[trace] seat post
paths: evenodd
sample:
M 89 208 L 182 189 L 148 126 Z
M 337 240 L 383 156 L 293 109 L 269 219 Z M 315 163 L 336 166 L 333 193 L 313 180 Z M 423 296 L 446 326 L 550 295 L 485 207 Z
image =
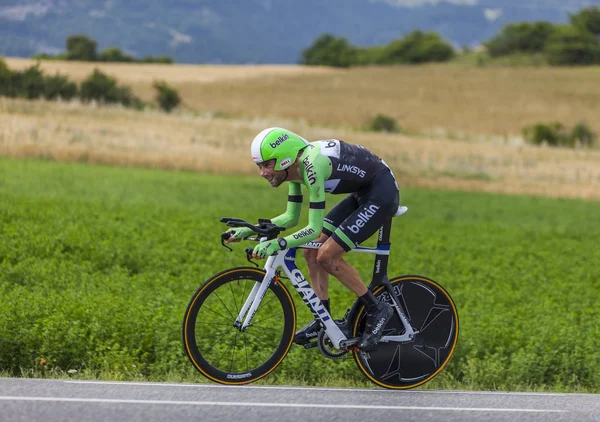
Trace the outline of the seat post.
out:
M 389 243 L 390 238 L 392 222 L 392 218 L 391 217 L 386 220 L 386 222 L 380 227 L 379 232 L 378 241 L 377 245 L 379 246 L 384 245 L 390 245 L 390 241 Z
M 369 288 L 371 289 L 378 285 L 389 283 L 387 276 L 387 268 L 389 257 L 389 255 L 380 254 L 376 254 L 375 259 L 371 283 L 370 282 Z M 392 222 L 392 218 L 391 217 L 386 220 L 386 222 L 380 227 L 379 232 L 377 246 L 379 248 L 384 248 L 389 250 L 391 243 L 389 242 Z

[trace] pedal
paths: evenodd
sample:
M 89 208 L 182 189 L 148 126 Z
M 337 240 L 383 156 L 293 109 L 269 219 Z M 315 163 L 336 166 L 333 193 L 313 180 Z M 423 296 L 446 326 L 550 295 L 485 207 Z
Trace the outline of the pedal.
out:
M 303 344 L 303 346 L 305 349 L 309 349 L 317 347 L 317 342 L 315 341 L 314 341 L 307 343 Z

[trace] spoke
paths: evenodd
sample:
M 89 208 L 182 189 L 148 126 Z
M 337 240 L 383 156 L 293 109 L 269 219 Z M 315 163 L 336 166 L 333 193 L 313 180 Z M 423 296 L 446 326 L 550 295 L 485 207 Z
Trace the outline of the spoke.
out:
M 229 281 L 230 289 L 234 303 L 235 308 L 237 311 L 238 316 L 239 314 L 239 312 L 240 308 L 238 308 L 236 298 L 235 300 L 235 295 L 233 291 L 233 287 L 232 286 L 233 282 L 234 281 L 230 282 Z
M 274 294 L 273 293 L 273 297 L 272 297 L 266 302 L 261 302 L 261 303 L 258 308 L 257 311 L 263 307 L 264 306 L 266 306 L 276 298 L 278 297 Z
M 245 334 L 247 334 L 255 338 L 259 343 L 264 344 L 264 342 L 261 338 L 257 336 L 252 333 L 246 331 Z M 261 348 L 255 352 L 260 358 L 262 361 L 262 356 L 264 353 L 264 348 L 265 347 Z
M 198 323 L 197 321 L 196 326 L 200 325 L 217 326 L 224 326 L 232 328 L 234 328 L 234 325 L 230 323 L 228 324 L 218 323 L 208 322 L 204 322 Z
M 241 308 L 242 308 L 244 304 L 246 299 L 247 299 L 245 292 L 246 292 L 246 288 L 248 284 L 249 283 L 244 283 L 244 288 L 242 298 L 242 302 L 239 304 L 241 305 L 240 310 L 238 313 L 239 316 L 241 312 Z
M 212 345 L 207 352 L 203 353 L 204 354 L 209 354 L 213 349 L 220 341 L 222 339 L 228 334 L 231 332 L 229 331 L 224 334 L 223 334 L 218 338 L 216 342 L 212 344 Z
M 223 301 L 218 294 L 216 290 L 212 292 L 218 299 L 221 303 L 225 309 L 230 315 L 235 321 L 235 318 L 227 306 Z
M 227 350 L 228 352 L 230 348 L 231 350 L 231 344 L 223 353 L 217 361 L 213 364 L 211 365 L 214 366 L 216 369 L 217 365 L 223 357 L 227 352 Z
M 255 322 L 262 322 L 267 320 L 278 316 L 283 315 L 283 312 L 279 312 L 281 313 L 270 315 L 272 316 L 266 317 Z M 255 325 L 254 323 L 253 325 Z
M 230 365 L 229 372 L 232 372 L 233 365 L 235 354 L 236 347 L 237 343 L 237 339 L 239 334 L 239 332 L 237 332 L 234 341 L 233 352 L 231 356 L 231 361 Z
M 269 330 L 276 331 L 278 332 L 283 330 L 277 328 L 265 326 L 254 325 L 253 323 L 252 327 L 256 328 L 260 328 L 264 330 Z
M 229 321 L 232 319 L 221 314 L 215 311 L 209 307 L 208 306 L 204 306 L 200 309 L 206 309 L 212 312 L 217 315 L 223 319 L 227 321 Z
M 244 348 L 245 352 L 246 362 L 245 370 L 247 371 L 249 366 L 248 360 L 248 356 L 247 343 L 245 336 L 245 332 L 243 332 L 242 335 L 244 339 Z

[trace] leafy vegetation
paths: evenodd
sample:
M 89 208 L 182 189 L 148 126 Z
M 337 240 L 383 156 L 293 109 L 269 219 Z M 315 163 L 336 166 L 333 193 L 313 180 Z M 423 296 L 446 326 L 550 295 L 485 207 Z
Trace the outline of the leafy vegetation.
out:
M 415 64 L 429 62 L 445 62 L 454 57 L 454 49 L 437 34 L 432 32 L 426 33 L 415 31 L 401 39 L 395 40 L 386 45 L 368 48 L 361 48 L 353 46 L 344 37 L 336 37 L 331 34 L 323 34 L 316 39 L 311 46 L 303 50 L 301 63 L 307 65 L 321 65 L 337 67 L 345 67 L 375 64 Z
M 224 227 L 216 222 L 224 214 L 252 220 L 285 210 L 286 189 L 271 190 L 262 179 L 223 176 L 1 159 L 0 203 L 0 366 L 7 375 L 56 376 L 77 370 L 75 377 L 92 378 L 205 381 L 187 360 L 181 346 L 181 320 L 189 298 L 208 277 L 225 268 L 246 264 L 242 245 L 236 245 L 232 253 L 220 247 L 218 239 Z M 460 336 L 456 354 L 446 369 L 425 387 L 597 392 L 600 384 L 600 325 L 600 279 L 598 239 L 600 235 L 600 203 L 475 193 L 402 189 L 402 202 L 409 207 L 409 213 L 394 222 L 390 275 L 418 273 L 434 278 L 447 288 L 456 302 L 460 318 Z M 332 361 L 321 358 L 317 351 L 294 347 L 279 369 L 263 382 L 329 385 L 368 385 L 351 360 Z M 353 300 L 352 294 L 332 278 L 330 292 L 334 317 L 340 318 Z M 372 257 L 357 254 L 348 258 L 367 281 L 372 270 Z M 295 293 L 299 326 L 313 317 Z M 328 209 L 341 197 L 329 196 Z
M 521 22 L 523 23 L 510 24 L 505 26 L 500 33 L 485 44 L 490 56 L 495 57 L 518 53 L 536 53 L 543 52 L 548 39 L 554 30 L 554 25 L 548 22 L 533 22 L 535 23 Z
M 146 56 L 142 59 L 137 59 L 122 52 L 119 48 L 112 46 L 108 47 L 100 53 L 97 53 L 97 41 L 86 35 L 80 34 L 69 36 L 66 40 L 66 45 L 67 51 L 54 56 L 46 53 L 36 54 L 31 58 L 43 60 L 63 60 L 111 62 L 126 62 L 171 64 L 174 60 L 170 57 L 166 56 L 153 57 L 151 56 Z
M 517 54 L 543 54 L 550 65 L 590 65 L 600 63 L 600 16 L 600 7 L 589 7 L 570 17 L 570 25 L 555 25 L 548 22 L 535 22 L 531 23 L 525 22 L 506 25 L 501 32 L 485 44 L 490 57 L 511 56 Z
M 162 110 L 168 113 L 170 112 L 180 104 L 181 100 L 177 91 L 171 87 L 165 82 L 155 82 L 154 87 L 157 92 L 156 99 L 159 105 Z
M 120 104 L 140 110 L 146 107 L 143 101 L 135 95 L 128 86 L 119 86 L 117 80 L 96 69 L 91 75 L 82 82 L 80 88 L 65 76 L 58 74 L 51 76 L 44 75 L 39 65 L 31 66 L 22 71 L 11 71 L 6 65 L 4 61 L 0 60 L 0 96 L 15 98 L 37 99 L 42 98 L 49 100 L 63 99 L 70 100 L 78 96 L 84 102 L 95 101 L 105 104 Z M 160 108 L 168 113 L 178 106 L 181 101 L 179 94 L 175 89 L 170 87 L 164 82 L 158 82 L 153 85 L 157 92 L 156 98 Z
M 381 114 L 378 114 L 369 120 L 367 124 L 366 129 L 371 131 L 378 132 L 391 132 L 393 133 L 401 131 L 395 119 L 389 116 Z
M 524 127 L 522 132 L 524 137 L 527 142 L 536 145 L 540 145 L 545 143 L 551 146 L 564 146 L 571 147 L 578 146 L 589 147 L 593 146 L 597 135 L 589 127 L 585 122 L 580 122 L 569 131 L 564 125 L 559 122 L 554 122 L 550 123 L 540 123 Z
M 119 87 L 116 80 L 103 73 L 96 68 L 93 73 L 81 84 L 81 94 L 80 96 L 83 101 L 97 101 L 103 103 L 119 103 L 125 106 L 131 106 L 139 108 L 143 108 L 143 104 L 141 100 L 133 95 L 129 87 Z
M 27 68 L 22 71 L 11 71 L 1 59 L 0 62 L 0 96 L 4 96 L 13 98 L 17 97 L 31 99 L 43 98 L 52 100 L 57 98 L 70 99 L 77 95 L 77 87 L 75 83 L 69 81 L 67 77 L 62 75 L 47 76 L 43 74 L 38 65 Z

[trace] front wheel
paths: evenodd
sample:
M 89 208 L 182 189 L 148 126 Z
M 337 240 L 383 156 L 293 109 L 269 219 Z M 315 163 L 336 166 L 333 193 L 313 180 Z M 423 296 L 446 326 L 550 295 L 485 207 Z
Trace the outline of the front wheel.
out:
M 393 291 L 398 298 L 409 323 L 417 333 L 414 338 L 405 342 L 380 342 L 376 350 L 371 352 L 365 352 L 355 349 L 354 356 L 356 363 L 365 376 L 375 383 L 383 387 L 393 389 L 408 389 L 421 385 L 430 380 L 442 370 L 453 354 L 458 338 L 458 314 L 454 303 L 449 294 L 436 282 L 425 277 L 412 275 L 396 277 L 390 280 Z M 395 310 L 394 314 L 384 329 L 384 336 L 403 335 L 405 328 Z M 365 310 L 363 306 L 358 312 L 353 324 L 353 337 L 361 337 L 365 323 Z M 378 286 L 373 293 L 378 300 L 384 300 L 392 305 L 392 300 L 385 286 Z
M 252 268 L 241 267 L 224 271 L 214 276 L 202 285 L 191 299 L 185 314 L 183 326 L 183 336 L 185 351 L 195 367 L 207 378 L 222 384 L 239 385 L 253 382 L 267 375 L 279 365 L 291 347 L 296 321 L 295 307 L 288 291 L 281 283 L 273 280 L 253 317 L 251 325 L 243 332 L 233 324 L 255 284 L 270 281 L 264 279 L 265 271 Z

